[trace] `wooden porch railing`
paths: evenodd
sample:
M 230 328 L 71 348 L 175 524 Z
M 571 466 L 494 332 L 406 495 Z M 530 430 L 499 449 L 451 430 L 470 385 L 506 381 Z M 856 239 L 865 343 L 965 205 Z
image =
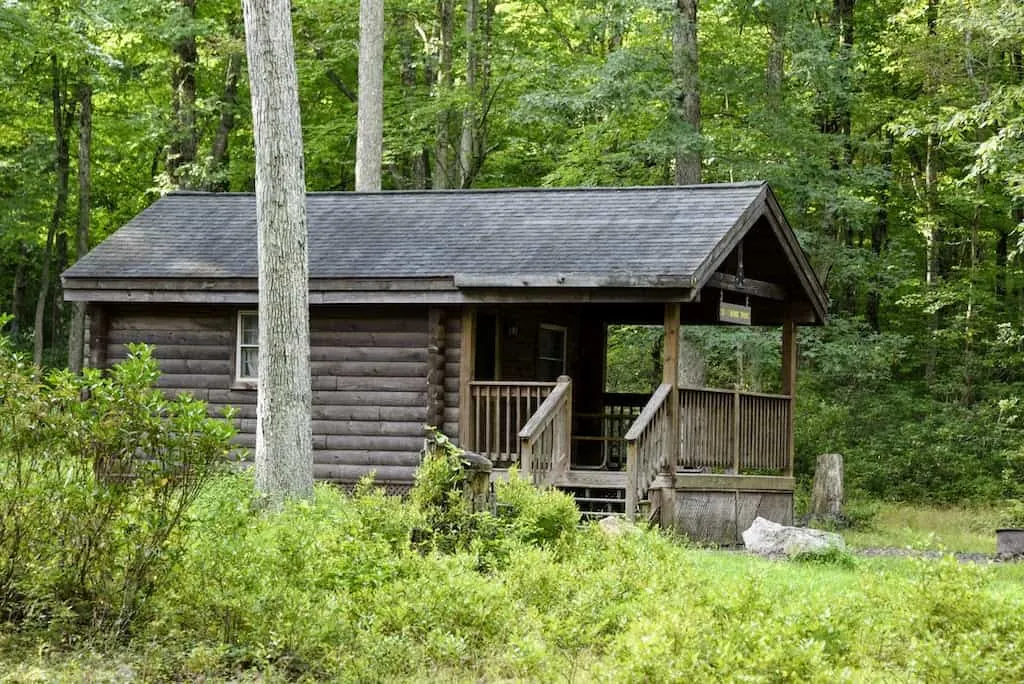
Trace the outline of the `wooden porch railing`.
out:
M 570 379 L 566 376 L 561 376 L 554 388 L 518 434 L 521 471 L 537 485 L 549 484 L 557 475 L 568 471 L 570 462 L 572 422 L 572 387 Z
M 774 473 L 790 475 L 792 471 L 790 442 L 792 438 L 789 430 L 792 402 L 789 396 L 774 395 L 705 388 L 680 388 L 681 439 L 680 466 L 684 468 L 702 468 L 730 471 L 736 474 L 753 471 L 763 474 Z
M 651 397 L 639 416 L 625 435 L 627 458 L 626 514 L 629 520 L 634 520 L 637 512 L 638 503 L 646 497 L 651 483 L 657 475 L 665 461 L 670 420 L 668 399 L 672 392 L 672 384 L 662 384 Z
M 518 434 L 557 385 L 553 382 L 509 381 L 471 381 L 470 386 L 470 425 L 473 433 L 468 437 L 468 449 L 481 454 L 491 460 L 495 467 L 506 468 L 518 462 L 520 457 Z
M 602 409 L 600 413 L 576 412 L 573 439 L 576 446 L 574 468 L 598 470 L 624 470 L 626 456 L 625 435 L 640 414 L 649 399 L 649 393 L 604 393 L 602 400 Z

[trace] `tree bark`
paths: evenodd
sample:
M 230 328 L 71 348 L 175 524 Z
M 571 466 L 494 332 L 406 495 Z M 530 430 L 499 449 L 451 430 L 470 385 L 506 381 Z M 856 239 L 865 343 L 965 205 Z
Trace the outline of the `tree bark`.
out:
M 816 519 L 837 520 L 842 519 L 842 509 L 844 498 L 844 478 L 843 457 L 839 454 L 822 454 L 817 457 L 810 510 L 811 516 Z
M 46 308 L 50 293 L 54 245 L 57 233 L 65 217 L 68 197 L 69 173 L 69 146 L 67 130 L 64 89 L 64 72 L 55 54 L 50 56 L 52 120 L 55 137 L 55 155 L 56 185 L 55 202 L 48 229 L 41 270 L 39 293 L 35 310 L 33 338 L 33 360 L 36 365 L 41 365 L 45 338 Z
M 381 178 L 383 139 L 383 116 L 384 0 L 360 0 L 358 77 L 357 132 L 355 174 L 355 191 L 360 192 L 381 191 Z
M 230 182 L 228 177 L 229 153 L 229 140 L 235 124 L 235 112 L 237 105 L 237 97 L 238 83 L 241 73 L 242 57 L 241 53 L 232 53 L 228 58 L 224 87 L 219 107 L 221 113 L 211 149 L 211 168 L 206 184 L 209 191 L 222 192 L 230 190 Z
M 172 103 L 174 119 L 171 143 L 168 147 L 167 162 L 168 177 L 176 187 L 192 187 L 194 173 L 188 172 L 188 167 L 194 163 L 198 146 L 198 136 L 196 124 L 196 69 L 198 62 L 198 50 L 192 26 L 196 15 L 196 0 L 176 0 L 189 27 L 174 44 L 173 49 L 177 61 L 172 74 Z
M 479 8 L 479 0 L 466 0 L 465 36 L 466 48 L 466 71 L 465 82 L 469 103 L 463 108 L 461 135 L 458 158 L 458 187 L 465 189 L 471 186 L 475 173 L 474 169 L 476 154 L 475 144 L 477 124 L 475 106 L 477 99 L 477 71 L 478 67 L 477 48 L 477 19 Z
M 454 84 L 453 62 L 454 0 L 438 0 L 439 42 L 437 57 L 437 92 L 442 97 L 447 97 Z M 452 115 L 450 107 L 442 107 L 437 115 L 432 187 L 436 189 L 444 189 L 450 187 L 450 128 Z
M 677 87 L 676 116 L 686 126 L 688 140 L 678 143 L 675 155 L 675 184 L 680 185 L 701 183 L 701 155 L 698 144 L 701 125 L 698 61 L 697 14 L 697 0 L 677 0 L 673 34 L 673 65 Z
M 88 251 L 91 203 L 91 148 L 92 126 L 92 90 L 88 84 L 81 84 L 78 89 L 79 111 L 78 154 L 78 227 L 76 235 L 76 260 L 83 258 Z M 73 305 L 73 312 L 69 335 L 68 366 L 72 373 L 81 373 L 84 356 L 84 336 L 86 308 L 86 302 L 75 301 Z
M 259 265 L 259 354 L 256 447 L 256 489 L 270 506 L 278 506 L 286 498 L 312 497 L 311 385 L 309 351 L 308 268 L 303 149 L 289 0 L 243 0 L 256 158 L 256 187 Z

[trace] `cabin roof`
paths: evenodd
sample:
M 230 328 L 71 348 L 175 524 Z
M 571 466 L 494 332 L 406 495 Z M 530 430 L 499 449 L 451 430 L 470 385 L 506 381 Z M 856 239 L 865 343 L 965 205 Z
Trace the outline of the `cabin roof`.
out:
M 770 225 L 802 293 L 822 320 L 825 314 L 825 295 L 765 182 L 669 187 L 479 190 L 360 193 L 344 192 L 310 193 L 307 199 L 310 279 L 342 290 L 351 282 L 379 283 L 381 290 L 403 289 L 399 283 L 415 281 L 448 282 L 453 289 L 465 291 L 482 288 L 663 288 L 698 291 L 748 231 L 760 222 Z M 256 200 L 252 193 L 175 192 L 158 199 L 63 274 L 69 300 L 96 298 L 96 291 L 141 289 L 153 286 L 185 291 L 190 283 L 204 282 L 201 288 L 217 290 L 220 283 L 232 282 L 235 289 L 257 277 Z

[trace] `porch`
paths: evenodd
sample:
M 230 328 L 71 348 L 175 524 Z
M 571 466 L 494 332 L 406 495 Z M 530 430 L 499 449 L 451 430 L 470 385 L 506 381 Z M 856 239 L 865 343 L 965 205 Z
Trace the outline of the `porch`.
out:
M 574 410 L 572 379 L 564 375 L 554 382 L 478 381 L 470 382 L 470 432 L 466 447 L 491 459 L 497 477 L 505 477 L 512 465 L 539 486 L 551 486 L 572 492 L 586 515 L 623 514 L 629 519 L 675 517 L 663 509 L 673 497 L 663 490 L 674 489 L 684 501 L 698 494 L 730 493 L 739 498 L 742 492 L 792 492 L 792 396 L 706 388 L 661 386 L 651 395 L 604 393 L 600 413 Z M 581 453 L 596 451 L 600 462 L 582 462 Z M 671 478 L 674 443 L 678 444 L 678 458 Z

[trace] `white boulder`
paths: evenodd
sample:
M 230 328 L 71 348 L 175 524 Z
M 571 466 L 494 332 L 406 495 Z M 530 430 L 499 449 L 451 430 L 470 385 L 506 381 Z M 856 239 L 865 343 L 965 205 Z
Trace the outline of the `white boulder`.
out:
M 816 529 L 785 526 L 757 516 L 749 528 L 741 534 L 747 551 L 766 556 L 785 556 L 790 557 L 804 553 L 824 552 L 831 548 L 845 550 L 845 543 L 840 535 Z

